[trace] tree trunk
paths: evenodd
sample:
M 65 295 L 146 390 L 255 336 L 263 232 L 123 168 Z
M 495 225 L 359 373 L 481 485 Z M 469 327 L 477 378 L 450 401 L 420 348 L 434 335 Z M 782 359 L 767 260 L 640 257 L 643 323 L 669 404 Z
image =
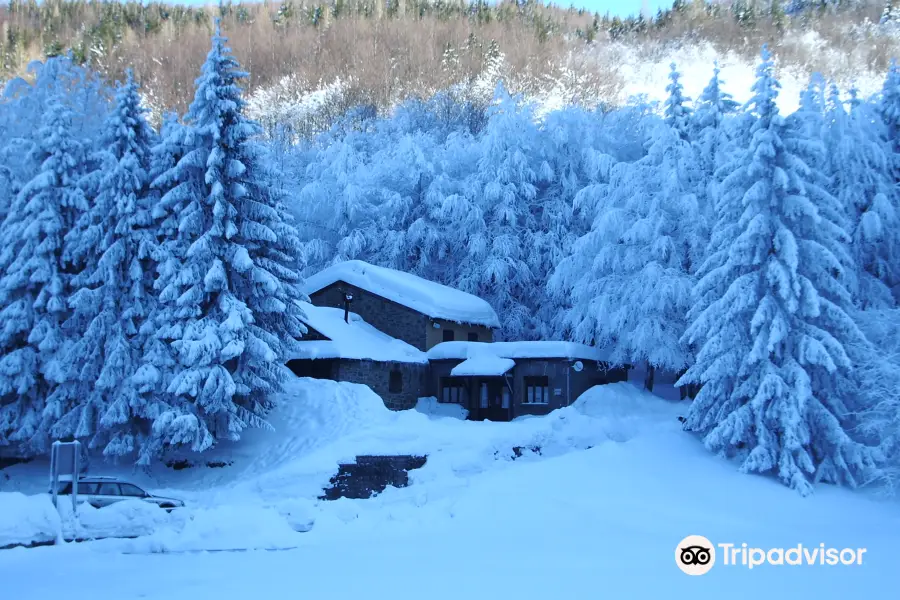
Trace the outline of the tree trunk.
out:
M 645 379 L 645 389 L 651 392 L 653 391 L 655 372 L 655 367 L 648 362 L 647 367 L 647 373 Z

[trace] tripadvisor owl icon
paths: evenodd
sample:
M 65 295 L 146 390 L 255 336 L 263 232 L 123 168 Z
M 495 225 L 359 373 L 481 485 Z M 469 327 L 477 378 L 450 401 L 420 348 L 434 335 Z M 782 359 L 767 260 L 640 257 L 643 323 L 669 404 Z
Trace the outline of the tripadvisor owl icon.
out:
M 694 535 L 690 535 L 682 540 L 676 547 L 675 552 L 675 560 L 678 567 L 685 573 L 693 576 L 706 574 L 712 568 L 715 563 L 715 547 L 711 541 L 702 536 Z

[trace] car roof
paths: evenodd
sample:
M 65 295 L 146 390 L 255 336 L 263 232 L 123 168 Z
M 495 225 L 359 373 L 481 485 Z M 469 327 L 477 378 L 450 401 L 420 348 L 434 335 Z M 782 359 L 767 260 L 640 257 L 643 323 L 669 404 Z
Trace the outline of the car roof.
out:
M 79 478 L 79 482 L 101 482 L 105 481 L 114 482 L 124 482 L 126 481 L 118 477 L 110 476 L 83 476 Z

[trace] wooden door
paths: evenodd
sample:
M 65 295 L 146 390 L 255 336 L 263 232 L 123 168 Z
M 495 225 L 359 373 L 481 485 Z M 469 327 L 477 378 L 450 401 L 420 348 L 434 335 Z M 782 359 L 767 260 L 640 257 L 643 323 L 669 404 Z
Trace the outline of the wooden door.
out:
M 481 420 L 500 421 L 510 421 L 510 403 L 511 395 L 503 378 L 482 379 L 479 385 L 479 411 Z

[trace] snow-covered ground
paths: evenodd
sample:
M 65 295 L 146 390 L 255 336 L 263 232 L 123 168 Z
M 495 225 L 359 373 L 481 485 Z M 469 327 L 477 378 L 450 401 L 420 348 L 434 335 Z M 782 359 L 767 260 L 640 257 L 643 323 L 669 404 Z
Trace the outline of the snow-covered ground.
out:
M 218 448 L 213 459 L 232 462 L 224 468 L 154 469 L 153 476 L 123 473 L 152 489 L 186 499 L 189 507 L 158 519 L 152 534 L 133 539 L 0 551 L 3 597 L 25 599 L 64 596 L 75 599 L 104 597 L 182 600 L 210 597 L 225 599 L 253 597 L 408 598 L 757 598 L 764 593 L 774 597 L 891 597 L 900 542 L 900 509 L 894 501 L 877 499 L 868 494 L 821 486 L 811 498 L 803 498 L 772 480 L 738 474 L 732 464 L 709 455 L 692 435 L 682 432 L 677 418 L 685 406 L 651 396 L 626 383 L 593 388 L 570 408 L 509 423 L 478 423 L 419 411 L 391 412 L 363 385 L 296 379 L 274 419 L 275 432 L 255 431 L 238 444 Z M 705 535 L 714 542 L 763 547 L 817 546 L 867 548 L 862 566 L 765 566 L 754 569 L 717 565 L 704 577 L 687 577 L 674 564 L 675 545 L 689 534 Z M 429 454 L 426 466 L 410 473 L 412 485 L 366 500 L 315 501 L 340 461 L 368 453 Z M 47 486 L 44 466 L 33 463 L 5 469 L 10 480 L 0 480 L 0 492 L 40 493 Z M 203 551 L 272 547 L 280 551 L 208 552 Z M 540 447 L 514 459 L 513 447 Z M 300 533 L 304 519 L 315 520 L 311 531 Z M 93 463 L 95 473 L 116 471 Z

